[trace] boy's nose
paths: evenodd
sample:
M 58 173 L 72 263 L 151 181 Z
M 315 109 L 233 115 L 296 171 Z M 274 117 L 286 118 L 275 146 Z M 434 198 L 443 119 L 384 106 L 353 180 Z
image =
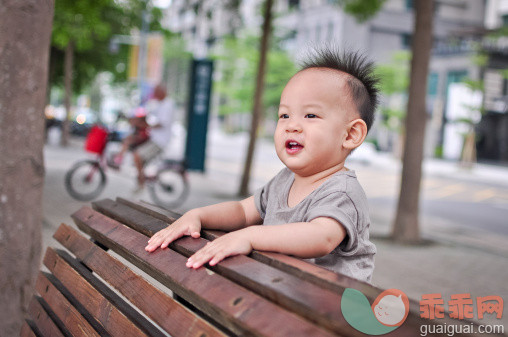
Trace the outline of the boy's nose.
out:
M 298 133 L 302 131 L 302 129 L 300 123 L 294 122 L 290 122 L 292 123 L 288 123 L 286 130 L 288 132 L 298 132 Z

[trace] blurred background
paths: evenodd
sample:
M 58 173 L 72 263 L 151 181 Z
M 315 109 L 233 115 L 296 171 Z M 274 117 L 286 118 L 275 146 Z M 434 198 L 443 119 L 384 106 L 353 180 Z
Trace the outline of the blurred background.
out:
M 44 161 L 45 171 L 42 204 L 44 245 L 52 244 L 51 235 L 61 222 L 71 223 L 69 216 L 84 203 L 70 198 L 64 187 L 64 175 L 76 161 L 93 156 L 84 150 L 85 138 L 93 125 L 100 124 L 115 134 L 106 151 L 118 151 L 121 141 L 131 130 L 126 118 L 134 109 L 147 103 L 155 85 L 163 83 L 175 105 L 172 139 L 165 150 L 165 157 L 189 161 L 190 196 L 173 210 L 178 212 L 247 195 L 267 182 L 282 166 L 275 154 L 272 137 L 276 124 L 279 99 L 284 86 L 312 46 L 331 43 L 345 49 L 362 51 L 376 63 L 382 97 L 375 122 L 364 144 L 348 159 L 347 166 L 356 171 L 369 199 L 372 220 L 371 233 L 378 250 L 373 284 L 383 288 L 399 288 L 418 301 L 424 293 L 442 293 L 446 303 L 451 294 L 470 293 L 474 296 L 498 295 L 508 299 L 508 244 L 508 49 L 508 0 L 434 0 L 431 13 L 426 13 L 411 0 L 206 0 L 113 0 L 91 1 L 55 0 L 44 111 Z M 134 193 L 136 172 L 128 157 L 120 171 L 107 171 L 108 184 L 99 198 L 118 196 L 152 202 L 146 191 Z M 431 29 L 416 32 L 415 19 L 419 15 L 432 17 Z M 417 203 L 404 209 L 404 185 L 413 191 Z M 415 133 L 414 129 L 423 132 L 422 140 L 409 147 L 407 142 Z M 424 102 L 416 112 L 408 111 L 408 99 Z M 409 126 L 406 115 L 419 113 L 421 122 Z M 430 59 L 419 63 L 414 56 L 428 53 Z M 404 179 L 404 169 L 418 173 L 415 177 Z M 416 154 L 416 165 L 403 161 Z M 409 79 L 416 68 L 424 75 Z M 422 36 L 428 36 L 431 45 L 425 47 Z M 401 221 L 401 214 L 410 214 L 408 222 Z M 192 148 L 189 139 L 202 139 Z M 491 315 L 485 321 L 500 322 Z

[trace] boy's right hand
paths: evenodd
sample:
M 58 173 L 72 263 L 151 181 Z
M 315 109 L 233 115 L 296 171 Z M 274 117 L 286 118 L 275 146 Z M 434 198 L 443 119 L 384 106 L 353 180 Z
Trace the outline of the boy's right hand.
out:
M 148 244 L 145 248 L 146 251 L 151 252 L 155 251 L 159 246 L 162 249 L 167 248 L 170 243 L 181 237 L 186 235 L 196 238 L 200 237 L 201 223 L 199 216 L 194 212 L 191 211 L 186 213 L 172 224 L 156 233 L 148 240 Z

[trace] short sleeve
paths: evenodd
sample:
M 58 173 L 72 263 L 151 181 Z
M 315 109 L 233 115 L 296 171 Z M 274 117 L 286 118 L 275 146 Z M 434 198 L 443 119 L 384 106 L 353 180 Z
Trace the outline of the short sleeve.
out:
M 272 200 L 280 191 L 281 187 L 290 177 L 291 173 L 288 168 L 284 168 L 266 184 L 261 188 L 254 193 L 254 197 L 255 205 L 262 219 L 264 219 L 266 214 L 269 197 L 272 196 Z
M 333 192 L 314 202 L 306 216 L 305 221 L 310 222 L 310 221 L 319 217 L 326 217 L 331 218 L 339 222 L 345 229 L 347 233 L 346 237 L 334 251 L 344 256 L 350 256 L 355 254 L 358 249 L 359 243 L 358 213 L 354 204 L 347 194 L 343 192 Z

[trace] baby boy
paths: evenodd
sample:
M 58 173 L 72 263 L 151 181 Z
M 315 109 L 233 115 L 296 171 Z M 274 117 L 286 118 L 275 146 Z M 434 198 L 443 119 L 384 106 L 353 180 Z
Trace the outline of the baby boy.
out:
M 369 241 L 369 218 L 366 196 L 358 181 L 354 172 L 345 167 L 345 160 L 352 151 L 362 144 L 373 121 L 378 99 L 377 79 L 373 74 L 373 64 L 357 53 L 341 53 L 331 48 L 323 48 L 313 53 L 300 71 L 291 78 L 282 92 L 274 141 L 277 154 L 286 167 L 252 196 L 244 200 L 228 202 L 190 210 L 171 225 L 155 234 L 148 242 L 145 251 L 152 252 L 159 247 L 165 248 L 173 241 L 187 234 L 198 239 L 202 228 L 223 230 L 229 233 L 211 242 L 191 256 L 186 263 L 188 268 L 198 268 L 206 263 L 213 266 L 230 255 L 248 254 L 253 250 L 277 252 L 300 257 L 331 270 L 361 280 L 370 282 L 374 266 L 375 245 Z

